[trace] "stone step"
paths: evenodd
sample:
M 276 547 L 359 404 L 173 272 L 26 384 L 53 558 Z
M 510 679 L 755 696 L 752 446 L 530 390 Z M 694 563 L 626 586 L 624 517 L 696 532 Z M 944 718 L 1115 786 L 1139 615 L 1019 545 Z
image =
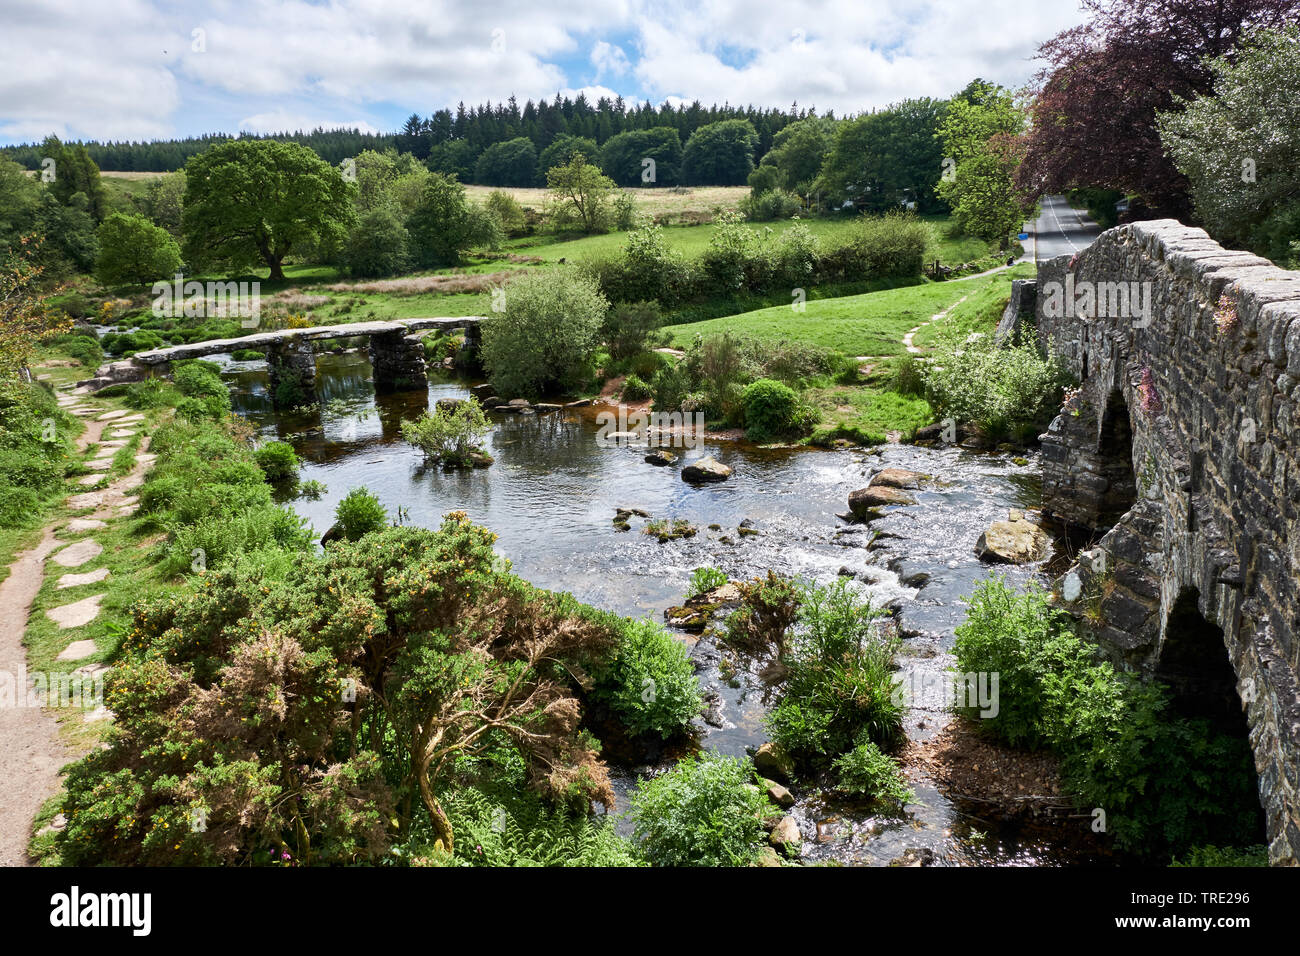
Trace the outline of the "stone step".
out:
M 106 595 L 98 594 L 83 599 L 74 603 L 46 610 L 46 615 L 63 629 L 67 629 L 83 626 L 91 622 L 98 616 L 100 609 L 100 603 Z
M 90 572 L 67 574 L 61 576 L 56 586 L 57 590 L 67 589 L 101 581 L 107 578 L 111 570 L 107 568 L 101 568 Z
M 102 553 L 103 549 L 101 545 L 92 539 L 85 539 L 68 545 L 53 555 L 52 560 L 61 567 L 71 568 L 78 567 L 96 558 Z
M 77 533 L 103 529 L 107 527 L 106 521 L 90 518 L 72 518 L 65 527 L 65 530 Z
M 99 421 L 109 421 L 121 418 L 129 414 L 124 410 L 112 410 L 99 415 L 97 419 Z

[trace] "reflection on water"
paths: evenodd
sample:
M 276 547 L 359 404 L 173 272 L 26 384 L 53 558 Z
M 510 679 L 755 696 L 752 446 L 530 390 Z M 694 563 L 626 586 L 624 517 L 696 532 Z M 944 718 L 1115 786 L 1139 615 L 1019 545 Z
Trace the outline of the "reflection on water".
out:
M 736 579 L 772 570 L 825 581 L 850 573 L 877 603 L 896 607 L 906 646 L 898 661 L 905 681 L 939 677 L 951 662 L 952 632 L 963 616 L 962 600 L 991 571 L 972 552 L 978 535 L 1011 507 L 1036 507 L 1039 495 L 1036 462 L 1017 467 L 1008 456 L 894 445 L 873 451 L 770 450 L 717 441 L 686 452 L 687 459 L 710 454 L 734 469 L 729 481 L 696 488 L 681 480 L 679 466 L 662 468 L 645 463 L 641 449 L 598 447 L 593 409 L 498 417 L 487 444 L 497 463 L 485 470 L 447 472 L 422 466 L 419 453 L 400 441 L 399 424 L 443 397 L 465 397 L 468 381 L 441 380 L 420 391 L 375 397 L 364 353 L 321 355 L 317 383 L 320 410 L 276 415 L 269 406 L 264 363 L 225 362 L 235 406 L 266 436 L 291 441 L 304 461 L 301 478 L 322 481 L 329 489 L 319 500 L 292 503 L 321 533 L 330 526 L 335 506 L 351 489 L 364 484 L 393 514 L 402 506 L 413 524 L 436 527 L 445 513 L 459 509 L 500 536 L 497 547 L 521 576 L 540 587 L 571 592 L 580 600 L 623 614 L 661 616 L 663 608 L 681 602 L 693 568 L 715 564 Z M 941 863 L 1048 862 L 1067 859 L 1050 845 L 984 834 L 923 777 L 914 782 L 918 802 L 898 821 L 804 799 L 793 811 L 805 836 L 805 858 L 883 865 L 910 848 L 930 848 Z M 705 640 L 694 648 L 703 683 L 721 696 L 713 726 L 701 723 L 705 747 L 736 755 L 763 741 L 761 693 L 753 681 L 731 688 L 717 675 L 716 658 Z M 868 528 L 846 525 L 835 516 L 874 470 L 887 465 L 928 473 L 940 480 L 915 493 L 917 506 L 895 509 Z M 661 544 L 637 531 L 618 532 L 611 522 L 617 507 L 639 507 L 657 518 L 685 518 L 701 529 L 698 537 Z M 939 708 L 910 710 L 907 729 L 913 740 L 935 734 L 947 718 Z M 631 768 L 617 773 L 621 798 L 636 781 Z M 759 534 L 741 537 L 736 528 L 748 519 Z M 1023 583 L 1029 571 L 1003 568 L 1001 572 Z

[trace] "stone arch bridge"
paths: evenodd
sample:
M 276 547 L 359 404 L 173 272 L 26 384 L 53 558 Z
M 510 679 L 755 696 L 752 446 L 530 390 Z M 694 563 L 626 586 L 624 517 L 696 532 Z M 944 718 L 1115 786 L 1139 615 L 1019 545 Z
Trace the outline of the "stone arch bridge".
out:
M 1238 724 L 1253 750 L 1272 863 L 1300 863 L 1300 468 L 1300 273 L 1284 271 L 1253 254 L 1224 250 L 1201 229 L 1164 219 L 1111 228 L 1080 253 L 1041 264 L 1036 283 L 1017 289 L 1007 323 L 1028 321 L 1031 306 L 1042 346 L 1060 358 L 1081 384 L 1043 436 L 1044 515 L 1091 542 L 1056 586 L 1063 604 L 1089 625 L 1100 647 L 1117 665 L 1166 681 L 1183 709 Z
M 276 396 L 278 383 L 292 376 L 304 394 L 310 394 L 315 380 L 315 341 L 362 337 L 367 339 L 375 387 L 380 391 L 413 387 L 424 380 L 426 369 L 422 341 L 417 333 L 432 330 L 465 330 L 467 353 L 474 354 L 478 350 L 484 316 L 399 319 L 259 332 L 236 338 L 211 340 L 140 352 L 129 358 L 103 366 L 88 383 L 92 389 L 167 373 L 172 362 L 247 349 L 263 351 L 267 356 L 272 397 Z

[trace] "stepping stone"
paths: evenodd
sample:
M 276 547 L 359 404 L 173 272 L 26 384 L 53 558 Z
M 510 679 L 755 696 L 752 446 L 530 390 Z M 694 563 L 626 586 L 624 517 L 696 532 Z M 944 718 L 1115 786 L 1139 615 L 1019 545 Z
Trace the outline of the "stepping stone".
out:
M 80 486 L 87 487 L 95 485 L 104 480 L 105 475 L 93 474 L 92 475 L 82 476 L 77 482 Z
M 87 531 L 100 530 L 107 527 L 106 522 L 97 519 L 87 518 L 72 518 L 65 527 L 65 530 L 78 533 Z
M 85 395 L 90 393 L 90 389 L 89 386 L 80 386 L 71 390 L 69 394 L 78 395 Z
M 99 491 L 97 492 L 87 492 L 78 494 L 71 496 L 67 499 L 67 506 L 71 511 L 84 510 L 90 508 L 98 508 L 103 505 L 104 501 L 105 492 Z
M 78 567 L 99 556 L 103 550 L 102 546 L 92 539 L 86 539 L 68 545 L 53 555 L 52 561 L 63 567 L 70 568 Z
M 116 439 L 114 440 L 102 440 L 98 442 L 99 447 L 104 448 L 119 448 L 127 445 L 128 441 L 124 439 Z
M 135 435 L 137 433 L 133 430 L 128 430 L 124 431 L 115 431 L 110 436 L 111 439 L 125 439 Z
M 110 457 L 100 458 L 94 459 L 85 463 L 85 467 L 92 471 L 107 471 L 111 469 L 114 458 Z
M 141 421 L 145 419 L 145 416 L 141 413 L 136 413 L 136 414 L 123 418 L 117 420 L 115 424 L 118 425 L 125 424 L 130 422 Z
M 96 677 L 110 670 L 109 665 L 101 663 L 94 663 L 96 664 L 83 665 L 73 670 L 72 675 L 81 677 L 92 678 Z
M 156 460 L 156 455 L 148 453 L 137 455 L 135 460 L 137 465 L 142 466 L 148 466 L 153 464 Z
M 60 590 L 98 582 L 103 580 L 109 576 L 110 568 L 101 568 L 94 571 L 78 574 L 65 574 L 58 581 L 56 589 Z
M 124 491 L 131 490 L 140 486 L 144 483 L 144 476 L 132 474 L 126 476 L 118 481 L 115 485 L 119 491 Z
M 125 505 L 117 508 L 117 516 L 122 517 L 132 517 L 138 510 L 138 505 Z
M 103 705 L 85 714 L 83 720 L 86 723 L 91 723 L 103 720 L 113 721 L 114 717 L 113 712 Z
M 100 593 L 68 605 L 46 610 L 46 615 L 63 629 L 79 627 L 89 623 L 97 617 L 100 609 L 99 604 L 105 595 Z M 64 659 L 78 659 L 76 658 L 60 658 Z M 88 656 L 81 653 L 81 657 Z
M 108 421 L 121 418 L 129 414 L 124 410 L 113 410 L 105 413 L 99 416 L 97 420 L 100 421 Z
M 85 639 L 73 642 L 58 654 L 56 659 L 69 661 L 82 659 L 98 652 L 94 640 Z

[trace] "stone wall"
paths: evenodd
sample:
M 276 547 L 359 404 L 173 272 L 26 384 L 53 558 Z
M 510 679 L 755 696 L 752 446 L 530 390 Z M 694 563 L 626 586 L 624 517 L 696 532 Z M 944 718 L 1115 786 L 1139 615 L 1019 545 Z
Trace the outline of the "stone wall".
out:
M 1300 456 L 1295 423 L 1300 401 L 1300 276 L 1247 253 L 1226 251 L 1201 230 L 1164 219 L 1109 229 L 1083 252 L 1039 265 L 1034 316 L 1044 346 L 1063 361 L 1081 384 L 1043 437 L 1044 512 L 1065 525 L 1104 533 L 1057 584 L 1062 598 L 1076 616 L 1091 623 L 1101 647 L 1118 665 L 1160 676 L 1172 635 L 1171 614 L 1179 607 L 1178 628 L 1185 628 L 1185 608 L 1192 602 L 1203 621 L 1221 631 L 1250 730 L 1273 863 L 1295 865 L 1300 854 L 1300 530 Z

